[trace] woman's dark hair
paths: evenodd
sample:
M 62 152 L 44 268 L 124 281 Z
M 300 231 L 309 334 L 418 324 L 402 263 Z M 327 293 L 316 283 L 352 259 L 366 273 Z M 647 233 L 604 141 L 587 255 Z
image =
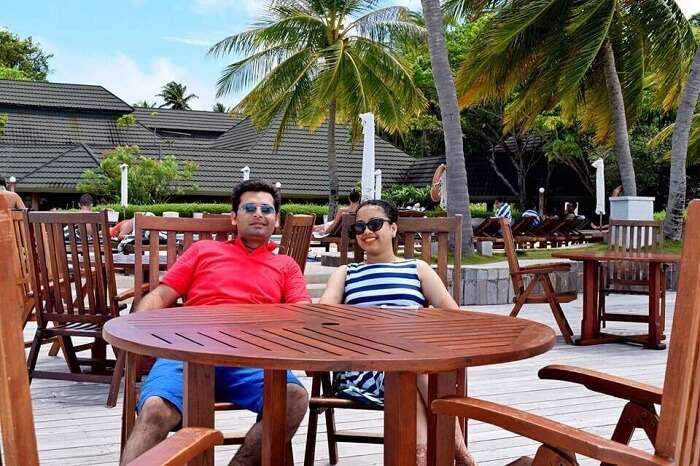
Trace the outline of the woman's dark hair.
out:
M 370 206 L 375 206 L 381 208 L 384 212 L 386 216 L 392 224 L 397 222 L 398 218 L 398 211 L 396 207 L 391 203 L 387 201 L 374 199 L 376 200 L 367 200 L 361 203 L 357 210 L 357 214 L 363 207 Z
M 273 198 L 276 213 L 280 213 L 281 195 L 278 189 L 268 182 L 264 180 L 248 180 L 240 183 L 234 187 L 232 194 L 232 211 L 237 212 L 240 205 L 240 200 L 242 195 L 247 192 L 264 192 L 269 193 Z
M 361 197 L 361 193 L 356 190 L 352 190 L 349 194 L 348 197 L 349 201 L 354 203 L 360 201 Z

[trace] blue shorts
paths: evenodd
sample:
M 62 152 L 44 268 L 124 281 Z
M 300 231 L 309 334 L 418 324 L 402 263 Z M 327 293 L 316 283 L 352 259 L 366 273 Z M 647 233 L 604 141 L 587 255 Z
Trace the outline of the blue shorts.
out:
M 263 407 L 263 396 L 264 370 L 255 368 L 215 367 L 215 397 L 216 401 L 231 402 L 251 411 L 261 414 Z M 148 376 L 142 388 L 136 408 L 138 412 L 149 397 L 156 396 L 168 401 L 183 414 L 183 363 L 180 361 L 164 359 L 157 359 Z M 287 370 L 287 383 L 292 383 L 303 387 L 300 381 L 291 372 Z

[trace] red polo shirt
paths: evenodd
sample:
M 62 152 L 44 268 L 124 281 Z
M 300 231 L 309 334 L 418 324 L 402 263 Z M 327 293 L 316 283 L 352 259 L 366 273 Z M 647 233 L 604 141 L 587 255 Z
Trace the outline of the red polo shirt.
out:
M 166 274 L 161 281 L 185 297 L 187 305 L 246 304 L 272 304 L 311 301 L 302 273 L 298 265 L 291 257 L 271 253 L 277 246 L 273 241 L 250 252 L 239 238 L 233 241 L 225 242 L 202 240 L 195 243 L 183 254 Z

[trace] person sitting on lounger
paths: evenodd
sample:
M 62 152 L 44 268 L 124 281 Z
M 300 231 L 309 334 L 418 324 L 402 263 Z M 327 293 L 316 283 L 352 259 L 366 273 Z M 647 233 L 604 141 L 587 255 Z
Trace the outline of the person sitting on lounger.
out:
M 512 223 L 512 213 L 511 208 L 508 202 L 502 202 L 499 200 L 495 200 L 494 205 L 495 217 L 502 217 L 507 218 L 509 223 Z
M 537 226 L 541 224 L 542 220 L 542 219 L 534 204 L 530 203 L 529 205 L 528 203 L 528 209 L 523 212 L 522 215 L 523 218 L 528 217 L 533 217 L 534 219 L 532 222 L 532 226 Z
M 382 200 L 366 200 L 358 206 L 356 220 L 351 229 L 358 244 L 368 254 L 365 262 L 340 266 L 331 276 L 320 302 L 326 304 L 351 304 L 365 306 L 415 308 L 424 307 L 428 301 L 437 308 L 459 309 L 438 275 L 428 263 L 415 259 L 404 260 L 396 256 L 393 249 L 393 240 L 397 233 L 398 210 L 391 204 Z M 384 406 L 384 373 L 374 371 L 343 371 L 335 373 L 338 396 L 357 400 L 361 402 Z M 427 422 L 427 376 L 423 375 L 419 377 L 417 425 L 417 465 L 426 466 Z M 473 466 L 474 462 L 466 447 L 460 428 L 456 423 L 455 456 L 457 466 Z
M 320 238 L 328 235 L 335 230 L 342 220 L 342 215 L 346 213 L 355 213 L 359 205 L 361 197 L 360 193 L 353 189 L 348 196 L 349 206 L 338 210 L 335 217 L 332 221 L 313 227 L 313 233 L 315 237 Z

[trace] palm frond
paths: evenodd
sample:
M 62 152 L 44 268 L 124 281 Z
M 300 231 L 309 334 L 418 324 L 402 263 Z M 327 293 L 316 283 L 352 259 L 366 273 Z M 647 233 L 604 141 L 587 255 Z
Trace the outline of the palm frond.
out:
M 691 130 L 688 142 L 687 161 L 688 166 L 700 164 L 700 113 L 695 113 L 693 117 L 691 125 Z M 666 141 L 672 136 L 675 129 L 675 124 L 671 124 L 664 128 L 646 144 L 650 147 L 657 147 Z M 670 150 L 663 154 L 664 160 L 670 160 L 671 156 Z
M 442 5 L 443 15 L 448 19 L 454 20 L 462 18 L 470 20 L 476 19 L 484 13 L 508 6 L 512 0 L 445 0 Z
M 355 34 L 380 42 L 389 43 L 392 38 L 401 35 L 411 38 L 421 38 L 426 36 L 426 29 L 415 22 L 411 13 L 407 8 L 393 6 L 370 12 L 356 19 L 346 26 L 342 34 L 344 36 Z

